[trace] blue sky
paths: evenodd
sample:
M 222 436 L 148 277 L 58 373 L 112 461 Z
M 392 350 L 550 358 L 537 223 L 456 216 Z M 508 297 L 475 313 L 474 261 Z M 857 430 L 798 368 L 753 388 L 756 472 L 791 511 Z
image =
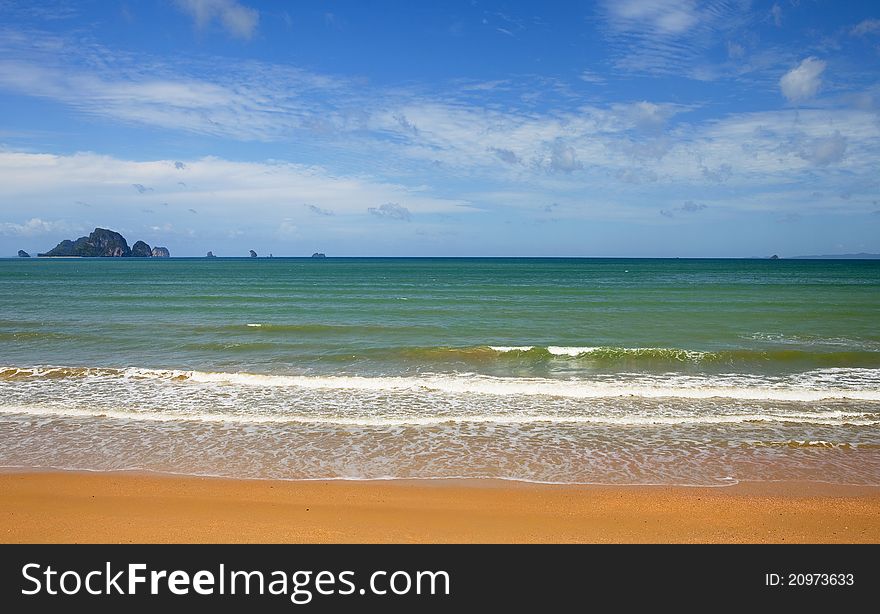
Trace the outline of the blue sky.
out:
M 246 255 L 248 249 L 277 255 L 506 256 L 751 256 L 880 251 L 880 7 L 876 2 L 627 0 L 600 2 L 373 2 L 213 0 L 0 1 L 0 255 L 41 251 L 100 226 L 120 230 L 128 239 L 168 246 L 174 255 Z

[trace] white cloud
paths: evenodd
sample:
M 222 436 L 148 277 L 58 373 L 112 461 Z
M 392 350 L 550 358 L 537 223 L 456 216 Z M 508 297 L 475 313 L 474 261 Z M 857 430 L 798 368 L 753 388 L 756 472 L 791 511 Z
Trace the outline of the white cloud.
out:
M 850 32 L 852 36 L 864 36 L 870 34 L 876 34 L 880 33 L 880 19 L 875 19 L 866 19 L 861 22 L 852 28 Z
M 673 105 L 663 105 L 645 101 L 624 105 L 620 104 L 612 105 L 612 109 L 622 118 L 628 121 L 636 128 L 640 130 L 653 131 L 663 128 L 666 123 L 678 110 Z
M 248 40 L 253 37 L 259 22 L 259 12 L 253 8 L 247 7 L 234 0 L 176 0 L 177 7 L 192 17 L 198 28 L 203 29 L 216 20 L 233 37 Z
M 72 225 L 68 222 L 59 220 L 53 221 L 49 221 L 38 218 L 33 218 L 22 223 L 18 223 L 6 222 L 0 223 L 0 234 L 11 236 L 30 237 L 56 233 L 61 232 L 76 231 L 80 230 L 78 226 Z
M 199 225 L 223 222 L 254 207 L 273 215 L 273 234 L 285 214 L 305 233 L 309 224 L 329 228 L 344 224 L 347 216 L 365 216 L 369 203 L 404 203 L 417 222 L 425 212 L 471 211 L 483 206 L 532 208 L 551 198 L 586 217 L 611 193 L 619 204 L 674 188 L 683 198 L 710 198 L 687 190 L 764 190 L 800 181 L 844 181 L 846 174 L 858 179 L 875 173 L 880 138 L 874 110 L 834 109 L 732 114 L 714 121 L 697 120 L 688 106 L 646 100 L 606 105 L 548 105 L 539 109 L 493 104 L 493 89 L 463 95 L 458 88 L 432 96 L 404 88 L 390 91 L 266 64 L 229 62 L 221 72 L 181 59 L 176 71 L 158 60 L 140 64 L 115 54 L 108 65 L 84 56 L 67 66 L 64 58 L 78 52 L 68 46 L 43 45 L 52 53 L 2 53 L 7 46 L 0 31 L 0 84 L 19 92 L 52 98 L 86 114 L 236 139 L 296 139 L 296 130 L 313 130 L 308 139 L 313 160 L 332 160 L 333 169 L 272 162 L 246 164 L 213 158 L 132 162 L 90 154 L 46 157 L 39 171 L 40 155 L 30 158 L 20 176 L 13 170 L 23 159 L 0 158 L 0 200 L 36 206 L 32 214 L 48 220 L 69 215 L 61 203 L 90 202 L 95 220 L 113 210 L 150 208 L 182 225 L 192 222 L 172 216 L 189 208 L 200 210 Z M 323 218 L 303 203 L 311 203 L 337 215 Z M 818 61 L 809 57 L 793 73 Z M 478 195 L 464 182 L 483 185 Z M 505 83 L 505 97 L 519 85 Z M 825 186 L 829 194 L 841 191 L 835 186 Z M 722 54 L 725 37 L 716 41 Z M 145 186 L 143 195 L 131 185 Z M 382 180 L 383 172 L 396 180 Z
M 816 95 L 822 84 L 821 76 L 826 67 L 826 62 L 813 57 L 807 57 L 795 68 L 786 73 L 780 80 L 780 87 L 784 96 L 791 102 L 799 102 L 807 100 Z
M 192 216 L 188 209 L 193 208 L 205 214 L 201 223 L 209 224 L 231 218 L 257 219 L 276 216 L 281 211 L 293 220 L 313 218 L 314 213 L 300 203 L 319 202 L 338 216 L 364 216 L 363 202 L 406 202 L 409 211 L 420 213 L 467 212 L 470 202 L 431 196 L 425 188 L 412 188 L 363 176 L 338 176 L 318 167 L 278 162 L 236 162 L 213 157 L 186 160 L 188 179 L 187 188 L 179 185 L 179 174 L 171 160 L 133 161 L 90 153 L 67 155 L 38 154 L 0 150 L 0 202 L 14 202 L 24 209 L 39 207 L 43 216 L 50 212 L 60 217 L 79 208 L 74 202 L 89 200 L 89 217 L 110 216 L 117 219 L 140 214 L 145 205 L 170 205 L 161 208 L 162 216 L 177 216 L 180 222 L 188 222 Z M 133 183 L 151 186 L 155 192 L 141 194 L 132 188 Z M 34 222 L 32 228 L 46 230 L 54 227 Z

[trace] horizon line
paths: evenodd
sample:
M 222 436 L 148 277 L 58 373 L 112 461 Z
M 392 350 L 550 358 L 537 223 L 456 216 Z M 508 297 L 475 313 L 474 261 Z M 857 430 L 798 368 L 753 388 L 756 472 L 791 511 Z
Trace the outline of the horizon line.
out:
M 454 256 L 437 255 L 423 256 L 357 255 L 328 256 L 316 257 L 305 255 L 255 256 L 180 256 L 158 257 L 68 256 L 2 256 L 1 260 L 115 260 L 134 261 L 183 259 L 194 260 L 262 260 L 285 259 L 321 260 L 338 259 L 467 259 L 504 260 L 516 259 L 551 260 L 837 260 L 841 259 L 854 260 L 880 260 L 880 253 L 864 253 L 827 254 L 823 255 L 771 256 L 478 256 L 474 255 Z

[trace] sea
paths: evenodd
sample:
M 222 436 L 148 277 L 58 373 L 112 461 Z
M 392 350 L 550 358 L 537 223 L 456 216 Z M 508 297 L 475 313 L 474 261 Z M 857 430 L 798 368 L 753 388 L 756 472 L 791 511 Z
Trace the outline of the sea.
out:
M 806 481 L 880 486 L 880 260 L 298 258 L 0 259 L 0 466 L 6 469 L 124 470 L 264 479 L 419 479 L 486 478 L 562 484 L 661 484 L 722 486 L 744 481 Z

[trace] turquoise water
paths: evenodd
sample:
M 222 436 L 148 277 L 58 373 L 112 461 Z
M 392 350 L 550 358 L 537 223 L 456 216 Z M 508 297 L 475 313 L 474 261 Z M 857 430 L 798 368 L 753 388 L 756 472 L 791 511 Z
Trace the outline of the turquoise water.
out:
M 802 479 L 880 485 L 880 261 L 516 259 L 277 259 L 0 259 L 0 464 L 10 466 L 127 469 L 280 478 L 491 477 L 558 482 L 723 484 L 748 479 Z

